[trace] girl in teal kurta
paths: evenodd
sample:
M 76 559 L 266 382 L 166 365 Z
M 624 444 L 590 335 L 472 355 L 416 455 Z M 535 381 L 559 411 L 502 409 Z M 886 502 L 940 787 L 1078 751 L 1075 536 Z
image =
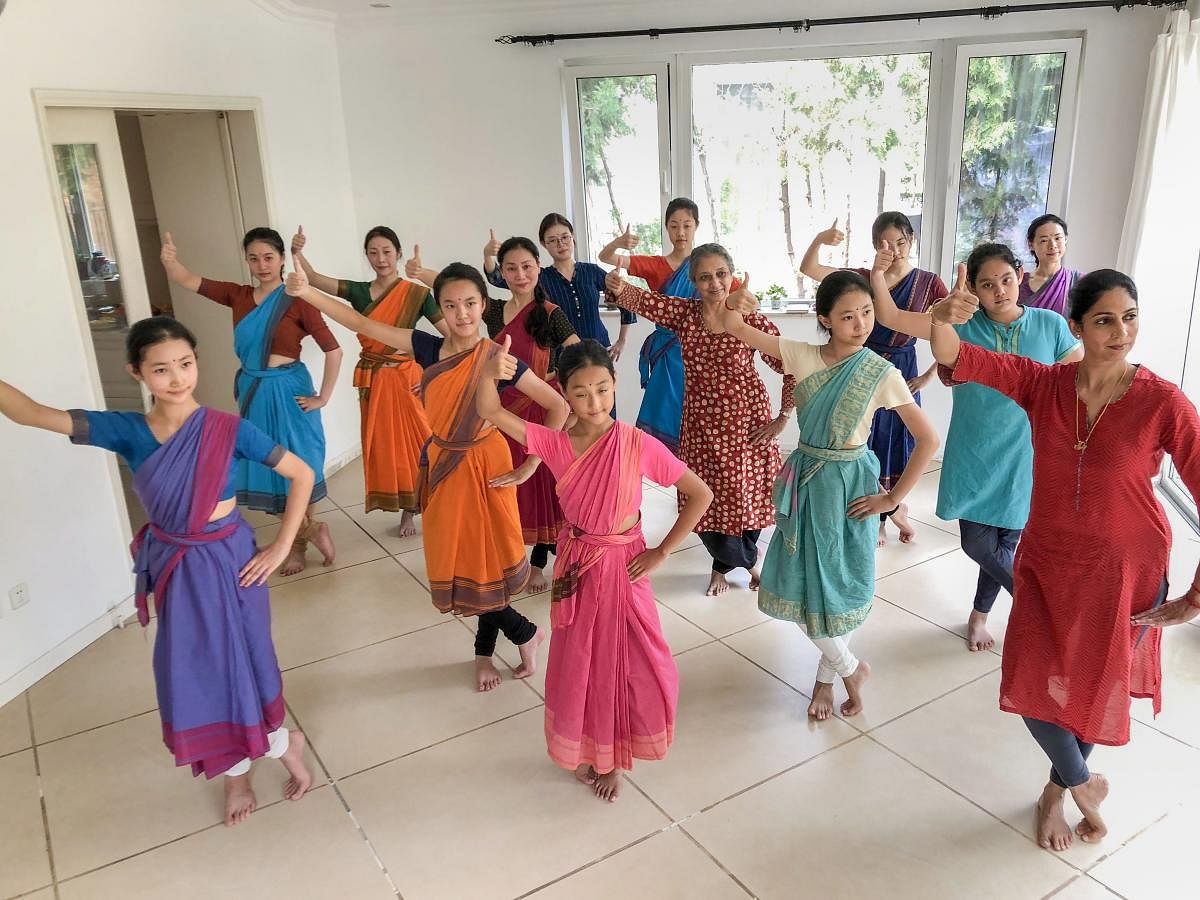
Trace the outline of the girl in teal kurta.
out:
M 985 624 L 1001 587 L 1013 592 L 1013 563 L 1016 547 L 1028 516 L 1032 484 L 1032 446 L 1029 422 L 1025 412 L 1006 396 L 980 384 L 954 384 L 943 371 L 943 381 L 953 386 L 953 408 L 941 471 L 937 515 L 946 520 L 958 519 L 963 550 L 980 568 L 972 613 L 968 622 L 967 645 L 971 651 L 988 650 L 995 644 Z M 977 246 L 966 261 L 969 289 L 981 299 L 980 308 L 969 322 L 954 327 L 962 341 L 994 351 L 1022 356 L 1047 364 L 1078 359 L 1082 351 L 1062 315 L 1050 310 L 1019 306 L 1020 264 L 1007 246 L 991 243 Z M 873 269 L 877 316 L 898 330 L 925 339 L 929 336 L 930 317 L 897 310 L 886 289 L 881 292 Z

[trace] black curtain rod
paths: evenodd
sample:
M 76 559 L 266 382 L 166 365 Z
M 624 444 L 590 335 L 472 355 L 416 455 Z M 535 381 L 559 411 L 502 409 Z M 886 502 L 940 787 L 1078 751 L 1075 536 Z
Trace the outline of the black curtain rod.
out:
M 1184 8 L 1187 0 L 1060 0 L 1060 2 L 1047 2 L 1010 6 L 993 6 L 866 15 L 696 26 L 533 35 L 503 35 L 494 40 L 501 44 L 526 44 L 533 46 L 552 44 L 560 41 L 643 36 L 655 39 L 665 35 L 699 34 L 756 30 L 790 30 L 799 32 L 822 26 L 909 21 L 962 17 L 980 17 L 984 19 L 995 19 L 1011 13 L 1110 8 L 1119 11 L 1128 7 Z

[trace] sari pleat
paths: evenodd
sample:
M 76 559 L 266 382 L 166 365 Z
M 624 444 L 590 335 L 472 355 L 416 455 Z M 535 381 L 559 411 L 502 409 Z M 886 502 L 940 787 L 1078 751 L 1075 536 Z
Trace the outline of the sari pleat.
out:
M 657 324 L 654 330 L 646 337 L 639 354 L 639 375 L 644 394 L 636 421 L 637 427 L 659 439 L 674 453 L 679 453 L 685 382 L 682 352 L 677 335 L 672 330 Z M 688 274 L 688 265 L 685 260 L 671 275 L 656 291 L 668 296 L 696 298 L 697 291 Z

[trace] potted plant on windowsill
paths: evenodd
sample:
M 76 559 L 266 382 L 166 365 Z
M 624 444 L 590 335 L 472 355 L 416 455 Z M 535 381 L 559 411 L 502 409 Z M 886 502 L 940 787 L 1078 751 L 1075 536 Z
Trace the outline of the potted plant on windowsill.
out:
M 773 284 L 764 291 L 756 293 L 759 303 L 761 309 L 769 309 L 775 311 L 782 311 L 786 304 L 786 289 L 782 286 L 778 284 Z

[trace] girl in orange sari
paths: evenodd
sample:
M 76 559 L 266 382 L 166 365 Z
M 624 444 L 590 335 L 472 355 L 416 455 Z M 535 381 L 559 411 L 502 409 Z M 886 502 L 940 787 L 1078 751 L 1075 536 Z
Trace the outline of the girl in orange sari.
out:
M 487 295 L 482 275 L 471 266 L 456 262 L 440 272 L 432 289 L 451 333 L 445 338 L 372 320 L 310 286 L 303 272 L 289 274 L 287 289 L 344 326 L 410 354 L 424 368 L 421 391 L 432 433 L 423 451 L 418 496 L 424 520 L 424 547 L 429 585 L 436 609 L 460 616 L 479 616 L 475 647 L 476 687 L 486 692 L 500 685 L 501 677 L 491 661 L 500 631 L 519 648 L 522 662 L 513 677 L 524 678 L 534 673 L 537 647 L 543 636 L 536 626 L 508 604 L 523 589 L 529 577 L 514 486 L 511 457 L 504 437 L 476 414 L 474 397 L 486 363 L 501 349 L 478 333 Z M 544 410 L 548 428 L 560 430 L 570 411 L 562 396 L 526 368 L 518 365 L 503 387 L 514 386 Z
M 663 759 L 673 738 L 679 676 L 662 633 L 649 575 L 697 524 L 713 497 L 710 489 L 657 439 L 609 416 L 616 396 L 612 358 L 602 345 L 590 339 L 563 349 L 557 368 L 577 423 L 564 433 L 532 422 L 504 408 L 496 387 L 513 377 L 521 364 L 507 352 L 512 338 L 505 337 L 504 352 L 493 357 L 485 368 L 478 389 L 477 411 L 543 462 L 557 478 L 556 490 L 567 520 L 558 536 L 558 555 L 551 607 L 552 639 L 546 679 L 545 731 L 549 755 L 559 766 L 572 771 L 602 799 L 615 800 L 620 791 L 620 771 L 632 768 L 632 759 Z M 647 550 L 639 514 L 643 477 L 662 485 L 675 485 L 687 499 L 674 526 L 658 547 Z
M 421 450 L 431 433 L 423 406 L 415 395 L 423 373 L 410 354 L 377 339 L 360 334 L 361 353 L 353 378 L 360 398 L 363 467 L 365 480 L 365 513 L 378 509 L 392 512 L 403 511 L 398 533 L 402 538 L 416 533 L 413 517 L 417 508 L 416 488 Z M 393 229 L 380 225 L 371 229 L 364 240 L 364 252 L 377 277 L 369 282 L 336 279 L 317 272 L 302 253 L 307 241 L 301 225 L 290 244 L 297 264 L 304 270 L 312 287 L 348 301 L 354 309 L 368 318 L 397 328 L 412 329 L 423 316 L 446 337 L 450 333 L 428 287 L 401 278 L 398 269 L 403 250 Z

